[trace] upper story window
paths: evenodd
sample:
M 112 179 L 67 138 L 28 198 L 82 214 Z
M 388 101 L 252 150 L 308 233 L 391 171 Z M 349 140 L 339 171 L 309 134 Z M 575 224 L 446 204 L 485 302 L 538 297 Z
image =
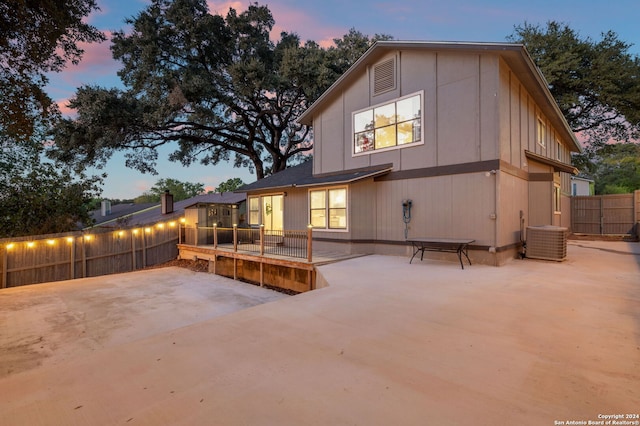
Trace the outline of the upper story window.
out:
M 354 140 L 353 154 L 361 154 L 373 151 L 398 147 L 409 144 L 417 143 L 423 141 L 422 128 L 423 117 L 422 112 L 422 103 L 423 93 L 421 92 L 353 113 L 353 128 Z
M 546 133 L 546 126 L 542 119 L 538 117 L 537 121 L 536 138 L 537 143 L 541 145 L 543 147 L 545 147 Z

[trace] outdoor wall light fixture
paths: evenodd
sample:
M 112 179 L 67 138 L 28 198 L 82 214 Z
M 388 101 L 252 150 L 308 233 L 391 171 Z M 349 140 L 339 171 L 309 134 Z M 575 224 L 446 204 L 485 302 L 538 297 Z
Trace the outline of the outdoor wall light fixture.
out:
M 47 240 L 47 244 L 51 246 L 55 244 L 55 240 L 51 239 L 48 239 L 50 240 Z
M 147 228 L 149 227 L 145 228 L 145 232 L 147 233 L 151 233 L 151 228 Z
M 174 227 L 176 226 L 176 222 L 175 221 L 171 221 L 170 223 L 169 221 L 169 225 L 170 227 Z
M 75 240 L 71 237 L 67 237 L 66 241 L 69 243 L 71 243 Z
M 33 248 L 35 246 L 35 242 L 31 241 L 27 242 L 27 247 L 29 248 Z
M 14 243 L 10 243 L 6 245 L 6 249 L 10 250 L 10 249 L 14 248 L 15 244 Z
M 491 177 L 489 176 L 493 175 L 497 174 L 497 170 L 491 170 L 486 172 L 485 171 L 485 176 L 487 177 Z
M 164 224 L 163 223 L 159 223 L 158 225 L 157 223 L 157 227 L 160 229 L 163 229 L 164 228 Z

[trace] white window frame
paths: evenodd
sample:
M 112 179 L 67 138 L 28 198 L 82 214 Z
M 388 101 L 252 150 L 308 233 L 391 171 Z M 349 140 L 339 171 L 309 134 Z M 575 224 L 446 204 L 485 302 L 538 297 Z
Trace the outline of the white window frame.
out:
M 399 98 L 377 104 L 352 112 L 351 123 L 351 145 L 352 157 L 363 156 L 383 152 L 417 146 L 425 144 L 424 137 L 425 119 L 424 108 L 425 100 L 424 89 Z M 370 150 L 356 153 L 356 143 L 355 120 L 355 116 L 360 113 L 389 105 L 395 104 L 403 100 L 408 99 L 420 95 L 420 140 L 404 144 L 397 144 L 393 146 L 376 149 L 374 142 L 374 148 Z
M 261 195 L 257 195 L 253 196 L 249 196 L 247 200 L 247 219 L 246 223 L 250 226 L 259 226 L 261 221 L 261 211 L 260 207 L 261 203 Z M 258 223 L 253 223 L 251 220 L 251 215 L 252 211 L 257 211 L 258 217 Z M 251 201 L 252 199 L 256 199 L 258 203 L 258 209 L 256 210 L 251 210 Z
M 543 147 L 543 148 L 546 147 L 546 135 L 547 131 L 546 124 L 542 118 L 542 117 L 538 116 L 537 118 L 536 135 L 536 141 L 539 145 Z
M 311 192 L 322 191 L 325 193 L 325 215 L 326 221 L 324 227 L 313 226 L 313 231 L 328 232 L 349 232 L 349 190 L 347 186 L 336 186 L 334 187 L 320 187 L 310 188 L 308 191 L 307 201 L 308 223 L 312 225 L 311 214 Z M 330 201 L 329 192 L 333 190 L 339 190 L 341 189 L 345 190 L 345 227 L 335 228 L 331 227 L 330 213 L 331 206 L 329 205 Z

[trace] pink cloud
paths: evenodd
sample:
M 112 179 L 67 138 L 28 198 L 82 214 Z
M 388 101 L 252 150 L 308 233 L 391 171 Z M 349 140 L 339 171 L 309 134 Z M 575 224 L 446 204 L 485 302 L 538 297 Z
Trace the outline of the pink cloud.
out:
M 247 9 L 247 3 L 240 1 L 207 1 L 210 13 L 216 14 L 227 17 L 226 16 L 230 8 L 235 9 L 239 13 L 241 13 Z
M 325 48 L 332 46 L 334 38 L 339 38 L 347 33 L 348 29 L 339 27 L 335 27 L 324 25 L 320 25 L 318 20 L 309 13 L 289 7 L 275 5 L 270 7 L 276 23 L 271 35 L 275 39 L 279 39 L 280 34 L 283 30 L 289 33 L 297 33 L 303 42 L 310 40 L 316 41 L 321 46 Z
M 76 114 L 76 110 L 69 107 L 69 98 L 65 98 L 67 99 L 63 99 L 56 101 L 56 103 L 59 109 L 63 115 L 70 118 L 74 118 Z
M 268 5 L 273 15 L 275 23 L 271 36 L 273 40 L 279 40 L 281 32 L 296 33 L 300 36 L 302 42 L 309 40 L 314 40 L 321 46 L 325 48 L 329 47 L 333 45 L 333 39 L 340 37 L 346 33 L 348 29 L 323 25 L 319 25 L 318 20 L 311 14 L 294 8 L 290 6 L 280 5 Z M 211 13 L 226 16 L 230 8 L 234 9 L 239 13 L 246 11 L 248 3 L 240 1 L 208 1 L 207 4 Z

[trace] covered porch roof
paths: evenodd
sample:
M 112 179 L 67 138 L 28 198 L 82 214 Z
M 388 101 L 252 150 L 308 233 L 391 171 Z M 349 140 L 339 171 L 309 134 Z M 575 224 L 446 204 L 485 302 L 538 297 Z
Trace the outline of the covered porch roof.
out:
M 385 164 L 363 168 L 341 171 L 333 173 L 318 174 L 314 175 L 312 161 L 308 161 L 299 165 L 291 167 L 268 177 L 242 187 L 238 191 L 250 192 L 298 187 L 309 187 L 333 184 L 343 184 L 355 182 L 363 179 L 370 178 L 389 173 L 392 169 L 392 164 Z

